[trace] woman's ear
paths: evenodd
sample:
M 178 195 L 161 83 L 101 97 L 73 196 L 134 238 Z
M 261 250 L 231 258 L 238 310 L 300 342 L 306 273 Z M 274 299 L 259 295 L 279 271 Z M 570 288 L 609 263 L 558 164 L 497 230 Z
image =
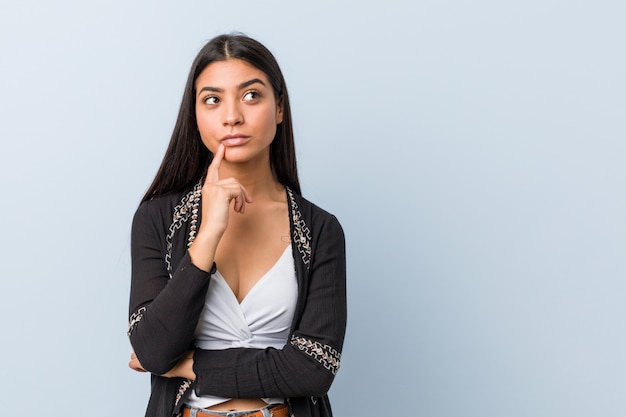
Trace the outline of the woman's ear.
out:
M 282 123 L 283 119 L 283 103 L 282 96 L 278 101 L 277 105 L 276 116 L 276 121 L 277 125 Z

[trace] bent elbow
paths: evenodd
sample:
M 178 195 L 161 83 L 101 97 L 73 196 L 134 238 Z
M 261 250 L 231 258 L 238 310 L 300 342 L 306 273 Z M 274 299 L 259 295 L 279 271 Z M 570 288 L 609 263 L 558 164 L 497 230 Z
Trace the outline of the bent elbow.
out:
M 324 377 L 319 378 L 316 389 L 313 395 L 315 397 L 321 397 L 327 394 L 334 380 L 335 375 L 328 371 L 322 376 Z
M 173 368 L 177 361 L 172 362 L 166 361 L 150 355 L 141 357 L 140 354 L 137 354 L 139 361 L 144 369 L 149 372 L 156 375 L 164 375 Z
M 335 378 L 335 374 L 324 367 L 321 367 L 309 373 L 305 379 L 307 383 L 303 388 L 301 393 L 298 393 L 298 396 L 315 397 L 322 397 L 327 394 Z
M 184 352 L 174 352 L 173 349 L 163 345 L 156 347 L 135 341 L 131 336 L 131 345 L 143 369 L 153 374 L 162 375 L 171 370 L 177 363 Z

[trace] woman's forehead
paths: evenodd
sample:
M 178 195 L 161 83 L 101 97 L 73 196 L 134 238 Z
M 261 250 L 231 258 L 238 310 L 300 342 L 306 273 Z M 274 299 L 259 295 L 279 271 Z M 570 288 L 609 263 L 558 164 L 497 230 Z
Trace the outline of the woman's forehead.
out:
M 241 84 L 253 79 L 257 79 L 270 88 L 269 80 L 265 73 L 249 63 L 239 59 L 227 59 L 229 60 L 216 61 L 206 66 L 199 75 L 196 80 L 196 87 L 201 87 L 208 85 L 223 89 L 234 88 L 238 88 Z

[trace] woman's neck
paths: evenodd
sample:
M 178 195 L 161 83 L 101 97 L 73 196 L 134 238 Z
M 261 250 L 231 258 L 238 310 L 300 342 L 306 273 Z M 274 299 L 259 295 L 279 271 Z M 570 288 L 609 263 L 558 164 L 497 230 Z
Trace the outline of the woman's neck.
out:
M 226 161 L 222 161 L 219 172 L 220 179 L 233 178 L 243 185 L 248 193 L 252 195 L 255 200 L 263 200 L 265 199 L 274 200 L 283 198 L 284 188 L 274 176 L 272 171 L 268 162 L 262 163 L 255 163 L 252 161 L 245 163 L 237 163 L 233 164 Z

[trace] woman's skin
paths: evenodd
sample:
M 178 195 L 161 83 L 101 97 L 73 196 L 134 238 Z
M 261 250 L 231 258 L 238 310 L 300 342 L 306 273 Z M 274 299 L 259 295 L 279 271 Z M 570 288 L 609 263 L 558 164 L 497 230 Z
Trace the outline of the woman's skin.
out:
M 197 236 L 188 250 L 193 264 L 204 271 L 210 271 L 214 261 L 240 303 L 256 283 L 276 262 L 290 243 L 287 200 L 284 188 L 276 179 L 271 171 L 269 147 L 282 120 L 282 107 L 275 97 L 271 84 L 263 72 L 242 60 L 230 59 L 212 63 L 203 70 L 196 80 L 196 118 L 203 143 L 215 156 L 208 169 L 202 192 L 202 212 L 201 223 Z M 259 399 L 233 399 L 209 408 L 216 411 L 245 410 L 263 407 L 267 404 Z M 164 376 L 195 379 L 193 368 L 193 352 L 189 352 L 181 361 Z M 146 372 L 133 352 L 129 365 L 132 369 Z

